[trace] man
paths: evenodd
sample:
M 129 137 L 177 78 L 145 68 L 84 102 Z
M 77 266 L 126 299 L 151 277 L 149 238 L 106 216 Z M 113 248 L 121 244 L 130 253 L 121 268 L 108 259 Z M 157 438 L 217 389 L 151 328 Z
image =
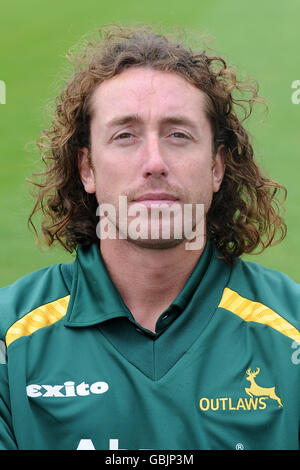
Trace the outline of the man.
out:
M 264 176 L 254 160 L 252 147 L 237 110 L 240 105 L 247 115 L 258 98 L 254 89 L 249 101 L 235 99 L 235 91 L 244 89 L 223 59 L 193 52 L 181 45 L 148 29 L 116 29 L 108 30 L 102 43 L 89 44 L 58 102 L 52 128 L 44 132 L 40 144 L 47 166 L 43 180 L 36 183 L 39 190 L 32 216 L 41 208 L 44 214 L 43 233 L 49 245 L 57 241 L 77 256 L 73 263 L 55 265 L 28 275 L 2 290 L 0 296 L 0 327 L 2 343 L 0 446 L 6 449 L 298 449 L 300 415 L 298 345 L 300 339 L 299 286 L 285 275 L 239 259 L 243 253 L 251 253 L 260 245 L 263 249 L 285 236 L 285 223 L 278 212 L 277 193 L 282 187 Z M 168 237 L 162 233 L 168 215 Z M 153 235 L 153 224 L 160 229 Z

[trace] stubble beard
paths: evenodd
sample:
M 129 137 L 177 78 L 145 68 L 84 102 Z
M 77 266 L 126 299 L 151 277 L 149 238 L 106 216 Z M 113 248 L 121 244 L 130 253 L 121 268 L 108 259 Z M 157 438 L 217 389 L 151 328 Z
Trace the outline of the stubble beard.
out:
M 127 231 L 123 231 L 124 223 L 121 228 L 119 221 L 120 217 L 119 211 L 116 211 L 116 219 L 112 220 L 108 218 L 116 234 L 116 238 L 124 240 L 140 248 L 158 250 L 164 250 L 176 247 L 188 240 L 190 241 L 194 238 L 186 235 L 194 234 L 202 225 L 203 229 L 199 236 L 205 236 L 205 218 L 207 209 L 204 203 L 189 203 L 182 205 L 176 204 L 183 209 L 175 214 L 168 212 L 168 207 L 166 212 L 159 211 L 159 219 L 157 216 L 157 207 L 154 207 L 155 218 L 151 217 L 153 213 L 152 206 L 147 208 L 141 204 L 136 205 L 141 206 L 148 217 L 141 220 L 141 223 L 135 224 L 137 216 L 135 217 L 131 215 L 125 214 L 127 219 L 126 224 Z M 188 224 L 189 230 L 187 234 L 185 230 L 184 210 L 187 205 L 191 206 L 192 213 L 188 220 Z M 201 220 L 197 217 L 198 213 L 196 205 L 204 206 Z M 136 230 L 134 237 L 129 228 L 134 222 Z
M 110 194 L 99 194 L 97 198 L 99 205 L 108 203 L 114 205 L 116 209 L 116 215 L 115 220 L 110 220 L 116 234 L 116 238 L 124 240 L 141 248 L 157 250 L 164 250 L 173 248 L 193 238 L 187 236 L 187 234 L 184 229 L 184 220 L 183 215 L 186 206 L 192 206 L 192 214 L 189 218 L 189 229 L 188 233 L 194 233 L 202 223 L 202 232 L 200 236 L 205 237 L 205 223 L 206 215 L 212 201 L 212 195 L 209 197 L 201 192 L 194 198 L 198 202 L 191 202 L 192 196 L 185 191 L 174 188 L 159 188 L 177 195 L 179 200 L 174 202 L 177 207 L 181 208 L 181 212 L 173 213 L 169 223 L 169 232 L 167 237 L 163 236 L 162 230 L 163 222 L 163 210 L 160 214 L 158 236 L 152 236 L 151 227 L 152 220 L 151 215 L 152 208 L 157 209 L 156 205 L 147 208 L 143 204 L 135 202 L 136 192 L 129 191 L 122 196 L 128 198 L 128 212 L 121 214 L 127 219 L 126 230 L 137 216 L 128 215 L 129 210 L 135 204 L 141 206 L 145 212 L 146 209 L 148 214 L 148 219 L 143 222 L 142 236 L 131 236 L 130 230 L 124 231 L 123 229 L 124 225 L 120 226 L 119 205 L 111 200 Z M 203 207 L 201 220 L 197 219 L 197 205 Z M 158 188 L 142 188 L 146 191 Z M 164 220 L 168 227 L 168 220 L 165 218 Z M 157 224 L 157 216 L 154 220 Z M 176 206 L 172 205 L 169 209 Z

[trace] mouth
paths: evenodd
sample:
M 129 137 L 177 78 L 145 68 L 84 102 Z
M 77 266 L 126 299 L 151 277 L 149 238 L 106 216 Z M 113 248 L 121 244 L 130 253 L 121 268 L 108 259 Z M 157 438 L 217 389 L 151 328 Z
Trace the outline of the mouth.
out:
M 132 201 L 135 202 L 141 203 L 147 206 L 156 205 L 166 204 L 170 205 L 179 200 L 177 197 L 169 193 L 158 192 L 156 193 L 148 193 L 144 194 L 137 198 Z

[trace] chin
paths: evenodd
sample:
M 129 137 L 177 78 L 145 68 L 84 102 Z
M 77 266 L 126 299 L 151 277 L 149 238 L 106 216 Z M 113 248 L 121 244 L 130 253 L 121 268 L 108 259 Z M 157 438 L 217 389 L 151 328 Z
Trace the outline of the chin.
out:
M 179 245 L 185 241 L 185 239 L 135 239 L 127 238 L 128 242 L 133 243 L 133 244 L 142 248 L 148 249 L 152 249 L 163 250 L 173 248 Z

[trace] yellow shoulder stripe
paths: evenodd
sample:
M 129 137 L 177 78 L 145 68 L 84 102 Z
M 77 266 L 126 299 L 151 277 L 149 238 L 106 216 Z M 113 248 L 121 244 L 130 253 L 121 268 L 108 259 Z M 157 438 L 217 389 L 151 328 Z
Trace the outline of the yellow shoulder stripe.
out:
M 226 309 L 230 311 L 246 321 L 252 321 L 267 325 L 294 340 L 300 343 L 300 332 L 286 320 L 270 308 L 261 303 L 252 301 L 246 298 L 241 296 L 236 292 L 228 288 L 225 288 L 223 294 L 219 307 Z
M 8 329 L 6 336 L 6 344 L 7 346 L 20 337 L 29 335 L 41 328 L 48 326 L 56 322 L 62 318 L 66 313 L 68 306 L 70 295 L 61 298 L 54 301 L 41 306 L 33 310 L 17 321 Z

